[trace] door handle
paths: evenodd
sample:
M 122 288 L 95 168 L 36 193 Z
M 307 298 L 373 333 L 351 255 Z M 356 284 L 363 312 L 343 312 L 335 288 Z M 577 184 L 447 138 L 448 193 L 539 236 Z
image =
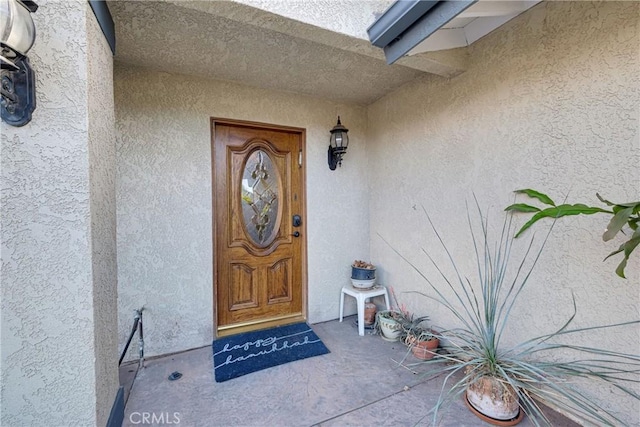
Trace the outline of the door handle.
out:
M 292 235 L 291 233 L 292 236 L 297 238 L 298 237 L 300 236 L 300 232 L 299 231 L 295 231 Z

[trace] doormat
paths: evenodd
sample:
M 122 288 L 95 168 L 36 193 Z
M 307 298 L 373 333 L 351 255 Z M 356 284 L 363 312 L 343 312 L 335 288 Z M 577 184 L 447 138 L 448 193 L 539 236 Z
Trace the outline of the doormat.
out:
M 329 353 L 327 348 L 320 339 L 306 323 L 297 323 L 265 330 L 245 333 L 214 340 L 212 345 L 215 377 L 216 382 L 223 382 L 247 374 L 297 360 Z

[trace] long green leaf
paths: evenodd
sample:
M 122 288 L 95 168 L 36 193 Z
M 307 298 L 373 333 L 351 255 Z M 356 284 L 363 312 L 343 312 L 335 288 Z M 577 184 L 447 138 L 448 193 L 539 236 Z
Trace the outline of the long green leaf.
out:
M 609 223 L 605 232 L 602 237 L 604 241 L 608 241 L 614 238 L 615 236 L 622 228 L 627 222 L 629 218 L 633 212 L 633 207 L 627 207 L 617 212 L 612 218 Z
M 621 252 L 624 252 L 624 256 L 621 262 L 617 267 L 615 271 L 618 276 L 622 278 L 626 278 L 624 274 L 624 269 L 625 269 L 630 255 L 633 251 L 640 243 L 640 228 L 637 228 L 634 232 L 631 238 L 620 246 L 617 250 L 609 254 L 604 260 L 606 260 L 610 257 Z
M 625 243 L 621 244 L 619 248 L 611 253 L 605 257 L 603 261 L 605 261 L 612 256 L 624 251 L 625 247 Z
M 557 218 L 572 215 L 581 215 L 579 214 L 589 215 L 601 212 L 610 212 L 597 207 L 592 207 L 582 204 L 563 204 L 561 205 L 545 209 L 537 213 L 526 223 L 522 227 L 515 235 L 516 238 L 520 236 L 523 232 L 540 219 L 545 218 Z
M 633 234 L 629 241 L 625 242 L 624 245 L 625 256 L 628 258 L 631 253 L 640 243 L 640 229 L 636 229 Z
M 543 203 L 548 205 L 555 206 L 555 202 L 548 196 L 547 195 L 532 189 L 520 189 L 513 192 L 520 194 L 525 194 L 531 198 L 535 198 L 539 200 Z
M 640 206 L 640 201 L 636 202 L 622 203 L 614 203 L 607 200 L 603 198 L 597 193 L 596 194 L 597 198 L 602 202 L 608 205 L 609 206 L 617 206 L 625 208 L 630 207 L 634 208 L 634 209 L 637 213 L 637 210 Z
M 596 197 L 603 203 L 604 203 L 609 206 L 613 206 L 616 204 L 605 199 L 598 193 L 596 193 Z
M 504 211 L 526 212 L 524 213 L 533 212 L 538 212 L 542 209 L 540 209 L 534 206 L 528 205 L 523 203 L 519 203 L 517 204 L 513 204 L 504 209 L 506 210 Z

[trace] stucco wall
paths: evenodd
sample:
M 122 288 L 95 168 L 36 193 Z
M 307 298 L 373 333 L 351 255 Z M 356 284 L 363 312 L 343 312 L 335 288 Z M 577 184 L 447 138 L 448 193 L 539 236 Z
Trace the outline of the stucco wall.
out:
M 340 287 L 348 282 L 350 263 L 357 258 L 368 258 L 368 208 L 365 133 L 366 117 L 364 109 L 281 92 L 258 89 L 220 81 L 150 71 L 117 64 L 115 70 L 115 84 L 117 143 L 117 231 L 120 347 L 122 347 L 133 321 L 133 310 L 144 305 L 145 353 L 155 355 L 211 344 L 213 333 L 211 151 L 210 117 L 230 118 L 306 128 L 307 219 L 309 319 L 311 323 L 337 318 Z M 341 168 L 330 172 L 326 161 L 329 131 L 335 124 L 338 113 L 349 130 L 350 145 Z M 131 348 L 130 357 L 137 357 L 137 348 Z
M 411 83 L 371 105 L 368 110 L 368 144 L 371 193 L 370 203 L 371 251 L 373 261 L 381 266 L 383 280 L 396 288 L 399 298 L 418 314 L 429 314 L 434 325 L 454 326 L 452 317 L 434 302 L 404 291 L 427 290 L 425 283 L 379 238 L 378 233 L 433 278 L 437 275 L 419 248 L 424 247 L 442 263 L 447 262 L 420 208 L 426 207 L 465 274 L 476 278 L 466 219 L 465 200 L 473 204 L 474 193 L 496 225 L 501 225 L 502 209 L 512 202 L 514 189 L 532 187 L 548 193 L 561 203 L 567 193 L 569 201 L 599 205 L 595 192 L 620 203 L 640 199 L 640 145 L 638 133 L 640 92 L 639 30 L 639 4 L 634 2 L 552 2 L 539 5 L 471 46 L 469 71 L 454 79 L 425 78 Z M 574 326 L 596 325 L 637 319 L 639 310 L 640 258 L 635 253 L 627 268 L 628 280 L 619 279 L 613 272 L 620 258 L 603 262 L 603 258 L 618 246 L 619 242 L 602 242 L 601 235 L 609 218 L 594 216 L 558 220 L 528 290 L 521 301 L 508 332 L 509 341 L 540 335 L 562 325 L 571 313 L 571 291 L 575 293 L 579 311 Z M 639 330 L 637 326 L 614 331 L 598 332 L 575 338 L 579 344 L 608 346 L 618 351 L 638 354 Z M 580 386 L 632 425 L 638 425 L 639 401 L 590 383 Z M 539 238 L 549 224 L 535 224 Z
M 2 122 L 1 171 L 2 203 L 1 207 L 2 243 L 1 323 L 2 331 L 1 362 L 1 425 L 6 426 L 47 425 L 105 425 L 117 389 L 117 352 L 114 341 L 115 321 L 113 306 L 115 299 L 114 207 L 113 186 L 114 155 L 108 153 L 113 143 L 113 118 L 109 111 L 102 115 L 99 110 L 112 108 L 108 99 L 95 99 L 110 96 L 111 80 L 102 78 L 110 75 L 111 57 L 86 1 L 38 1 L 40 8 L 34 16 L 38 38 L 29 56 L 36 74 L 37 104 L 31 123 L 21 128 L 8 127 Z
M 91 8 L 86 8 L 88 41 L 87 45 L 88 139 L 91 229 L 91 242 L 93 293 L 93 311 L 95 354 L 95 379 L 96 426 L 106 425 L 119 386 L 118 363 L 116 230 L 116 204 L 115 181 L 116 157 L 113 80 L 113 55 Z

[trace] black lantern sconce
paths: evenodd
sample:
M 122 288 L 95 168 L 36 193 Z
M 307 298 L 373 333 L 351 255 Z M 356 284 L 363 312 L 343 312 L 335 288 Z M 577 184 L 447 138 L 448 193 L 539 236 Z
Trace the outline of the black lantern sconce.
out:
M 35 91 L 35 77 L 26 54 L 32 46 L 35 40 L 35 27 L 31 14 L 37 10 L 38 6 L 35 1 L 21 0 L 0 0 L 0 46 L 1 100 L 0 111 L 2 120 L 11 126 L 22 126 L 28 123 L 36 106 Z
M 330 144 L 328 150 L 328 162 L 330 170 L 335 170 L 338 165 L 341 165 L 342 159 L 347 150 L 349 140 L 348 135 L 348 129 L 341 124 L 339 115 L 337 123 L 330 131 L 331 134 L 330 139 Z

